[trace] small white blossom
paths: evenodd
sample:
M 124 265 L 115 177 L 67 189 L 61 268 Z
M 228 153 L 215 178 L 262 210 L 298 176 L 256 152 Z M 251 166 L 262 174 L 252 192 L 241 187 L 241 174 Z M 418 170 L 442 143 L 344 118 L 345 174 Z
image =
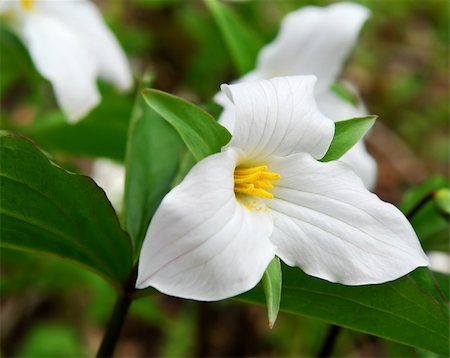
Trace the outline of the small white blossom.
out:
M 318 79 L 315 91 L 315 95 L 320 111 L 335 121 L 364 116 L 368 114 L 361 101 L 355 106 L 339 97 L 331 89 L 342 69 L 344 62 L 353 46 L 360 30 L 369 15 L 369 11 L 361 5 L 352 3 L 337 3 L 324 8 L 311 6 L 302 8 L 287 15 L 283 20 L 277 37 L 260 51 L 255 70 L 236 81 L 239 82 L 252 81 L 280 76 L 303 75 L 315 75 Z M 367 188 L 372 190 L 376 184 L 377 168 L 376 163 L 366 150 L 364 142 L 360 141 L 340 159 L 352 167 L 363 180 Z M 219 120 L 232 134 L 234 123 L 234 116 L 231 104 L 223 94 L 218 94 L 215 100 L 224 107 L 224 112 Z
M 0 12 L 5 18 L 9 19 L 15 31 L 25 44 L 38 71 L 52 83 L 57 102 L 65 113 L 69 120 L 73 121 L 81 118 L 100 102 L 100 96 L 96 83 L 97 77 L 110 81 L 118 88 L 122 90 L 129 89 L 133 83 L 127 59 L 114 36 L 104 23 L 101 15 L 93 3 L 87 0 L 64 1 L 60 0 L 47 1 L 43 0 L 10 0 L 0 2 Z
M 432 270 L 444 273 L 450 274 L 450 256 L 448 253 L 437 251 L 430 251 L 432 252 L 427 252 L 427 255 L 429 259 L 430 263 L 430 267 Z
M 93 179 L 105 192 L 113 207 L 120 212 L 122 207 L 124 189 L 125 179 L 125 169 L 124 165 L 107 159 L 98 159 L 93 162 L 91 175 Z
M 270 261 L 277 255 L 288 265 L 299 266 L 308 274 L 331 281 L 351 285 L 375 284 L 393 280 L 408 273 L 417 267 L 428 265 L 428 261 L 410 224 L 400 211 L 368 191 L 359 177 L 345 164 L 338 161 L 323 163 L 318 161 L 327 152 L 334 134 L 334 122 L 320 112 L 314 99 L 315 76 L 298 76 L 243 83 L 221 87 L 234 105 L 235 120 L 232 140 L 220 153 L 207 157 L 195 165 L 182 182 L 164 198 L 148 229 L 140 256 L 137 288 L 152 286 L 169 295 L 207 301 L 223 299 L 249 290 L 259 282 Z

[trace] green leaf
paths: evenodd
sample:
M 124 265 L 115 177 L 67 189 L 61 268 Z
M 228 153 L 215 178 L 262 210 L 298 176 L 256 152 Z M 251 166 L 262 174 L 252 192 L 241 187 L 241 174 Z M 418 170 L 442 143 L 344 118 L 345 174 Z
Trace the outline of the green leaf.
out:
M 241 75 L 245 74 L 254 68 L 258 52 L 263 45 L 263 42 L 257 33 L 253 32 L 252 28 L 248 26 L 228 7 L 215 0 L 205 0 L 206 4 L 213 16 L 222 33 L 222 35 L 228 47 L 236 67 Z
M 438 189 L 435 193 L 435 201 L 439 209 L 443 211 L 444 213 L 449 214 L 450 214 L 450 189 L 446 188 Z
M 124 226 L 132 238 L 135 256 L 139 253 L 149 223 L 161 200 L 171 188 L 171 184 L 177 174 L 180 164 L 180 156 L 184 146 L 182 140 L 173 127 L 156 112 L 151 107 L 147 106 L 142 96 L 138 95 L 135 106 L 134 117 L 130 126 L 126 164 L 126 176 L 123 218 Z
M 432 283 L 424 287 L 423 282 L 428 274 L 426 268 L 421 268 L 398 280 L 379 285 L 351 286 L 335 284 L 307 275 L 297 268 L 291 268 L 283 265 L 283 295 L 281 303 L 281 310 L 292 313 L 311 317 L 344 327 L 374 335 L 408 345 L 424 349 L 447 356 L 449 355 L 449 318 L 448 309 L 442 299 L 437 299 L 438 295 L 431 291 Z M 247 302 L 265 304 L 263 286 L 259 284 L 256 288 L 237 298 Z
M 335 133 L 331 144 L 326 154 L 321 160 L 322 162 L 326 162 L 339 159 L 342 156 L 362 138 L 372 126 L 378 116 L 372 115 L 370 116 L 356 118 L 335 122 Z
M 330 90 L 343 100 L 355 106 L 358 104 L 359 100 L 357 96 L 350 90 L 347 87 L 340 83 L 333 83 L 330 88 Z
M 198 161 L 212 154 L 219 152 L 222 147 L 228 143 L 231 138 L 231 134 L 212 117 L 200 108 L 180 98 L 161 91 L 151 89 L 143 90 L 143 95 L 149 106 L 158 113 L 175 128 L 194 157 Z
M 278 314 L 280 305 L 281 297 L 282 281 L 282 277 L 280 261 L 278 257 L 275 257 L 270 263 L 265 272 L 262 280 L 266 299 L 268 314 L 269 324 L 270 328 L 273 328 Z
M 429 271 L 435 285 L 439 287 L 439 292 L 441 296 L 445 297 L 448 302 L 450 299 L 450 275 L 442 272 L 433 271 Z
M 38 149 L 29 141 L 16 135 L 0 136 L 0 155 L 2 159 L 0 169 L 0 190 L 3 198 L 0 203 L 1 235 L 0 246 L 8 248 L 51 255 L 70 260 L 94 271 L 103 276 L 117 286 L 127 278 L 131 268 L 131 249 L 128 235 L 121 229 L 114 211 L 102 190 L 88 177 L 72 174 L 55 165 Z
M 26 49 L 20 39 L 7 27 L 6 20 L 5 23 L 0 23 L 0 53 L 4 54 L 8 54 L 8 56 L 2 56 L 2 60 L 0 62 L 0 97 L 5 100 L 3 97 L 5 96 L 9 87 L 17 83 L 23 86 L 31 86 L 33 90 L 37 90 L 36 86 L 36 82 L 40 80 L 40 76 L 37 73 L 33 65 L 30 57 Z
M 421 205 L 420 209 L 411 217 L 410 221 L 425 251 L 449 251 L 449 242 L 448 238 L 449 226 L 449 221 L 437 206 L 434 200 L 429 200 Z M 434 198 L 429 195 L 443 188 L 449 188 L 450 182 L 448 178 L 436 176 L 430 178 L 421 184 L 413 188 L 406 193 L 400 206 L 400 208 L 405 215 L 409 214 L 427 197 Z

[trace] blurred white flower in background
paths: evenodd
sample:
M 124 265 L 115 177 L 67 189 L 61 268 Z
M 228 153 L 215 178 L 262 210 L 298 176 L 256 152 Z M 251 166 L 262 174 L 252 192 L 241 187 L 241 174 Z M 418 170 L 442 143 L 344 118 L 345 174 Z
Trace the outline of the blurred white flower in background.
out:
M 51 1 L 39 0 L 10 0 L 0 2 L 0 12 L 9 23 L 28 49 L 34 64 L 43 77 L 49 80 L 52 84 L 57 101 L 69 120 L 74 121 L 81 118 L 100 102 L 100 96 L 96 82 L 98 77 L 113 83 L 119 90 L 128 90 L 132 85 L 132 77 L 126 57 L 116 39 L 104 22 L 100 13 L 93 3 L 87 0 L 63 1 L 55 0 Z
M 437 251 L 431 251 L 426 253 L 430 261 L 430 267 L 432 270 L 445 273 L 450 274 L 450 256 L 448 253 Z
M 364 116 L 368 114 L 361 101 L 354 105 L 343 99 L 331 89 L 343 67 L 344 62 L 352 48 L 365 21 L 369 15 L 368 9 L 360 5 L 352 3 L 338 3 L 323 8 L 310 6 L 302 8 L 287 15 L 283 20 L 278 34 L 274 41 L 262 48 L 259 54 L 255 70 L 240 78 L 236 82 L 252 81 L 280 76 L 301 75 L 315 75 L 318 79 L 315 91 L 315 97 L 320 110 L 328 117 L 335 121 Z M 350 165 L 362 179 L 367 188 L 371 191 L 375 187 L 377 172 L 376 162 L 367 152 L 362 140 L 351 149 L 340 160 Z M 232 132 L 234 121 L 233 107 L 228 99 L 220 92 L 214 99 L 225 108 L 219 120 L 224 126 Z M 357 93 L 354 99 L 359 99 Z
M 118 163 L 108 159 L 98 159 L 93 162 L 91 176 L 97 184 L 99 186 L 104 190 L 109 200 L 117 212 L 121 212 L 122 207 L 125 179 L 125 169 L 124 165 Z

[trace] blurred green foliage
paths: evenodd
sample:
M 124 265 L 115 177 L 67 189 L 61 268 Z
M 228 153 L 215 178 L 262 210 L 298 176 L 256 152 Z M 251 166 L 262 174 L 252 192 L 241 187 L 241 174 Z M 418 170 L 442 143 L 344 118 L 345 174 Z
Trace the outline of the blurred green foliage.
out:
M 448 175 L 449 164 L 449 21 L 448 0 L 415 1 L 365 0 L 359 2 L 370 8 L 372 13 L 348 62 L 342 77 L 355 83 L 371 113 L 379 115 L 379 120 L 400 137 L 429 172 Z M 96 350 L 115 298 L 113 289 L 96 275 L 61 261 L 1 249 L 1 288 L 2 311 L 1 356 L 91 356 Z M 131 308 L 131 313 L 117 355 L 149 355 L 175 357 L 203 354 L 244 355 L 310 356 L 318 353 L 327 334 L 328 327 L 320 321 L 281 313 L 273 330 L 268 330 L 264 307 L 245 307 L 228 302 L 212 307 L 200 304 L 158 296 L 136 299 Z M 234 67 L 226 45 L 213 18 L 201 1 L 165 0 L 131 0 L 125 1 L 98 2 L 103 14 L 129 56 L 137 79 L 150 67 L 156 77 L 155 87 L 209 106 L 221 83 L 238 78 L 238 69 Z M 0 25 L 0 123 L 3 128 L 26 134 L 46 150 L 63 166 L 68 166 L 85 173 L 84 158 L 107 157 L 123 161 L 134 94 L 121 95 L 105 83 L 100 83 L 103 100 L 100 106 L 78 124 L 69 126 L 55 104 L 51 86 L 35 70 L 25 48 L 5 26 Z M 240 1 L 225 3 L 267 43 L 277 34 L 280 19 L 289 12 L 307 5 L 326 5 L 334 2 L 329 0 L 313 1 Z M 429 352 L 414 352 L 411 348 L 390 342 L 380 344 L 380 340 L 343 329 L 334 351 L 337 356 L 351 355 L 355 356 L 374 355 L 431 357 Z M 434 215 L 435 207 L 430 202 L 412 221 L 426 248 L 448 250 L 448 217 Z M 247 331 L 237 330 L 231 320 L 237 320 Z M 402 182 L 387 185 L 399 185 L 403 193 L 406 185 Z M 440 221 L 435 225 L 430 224 L 430 218 Z M 207 319 L 208 315 L 214 316 L 216 323 Z M 439 276 L 447 283 L 449 277 Z

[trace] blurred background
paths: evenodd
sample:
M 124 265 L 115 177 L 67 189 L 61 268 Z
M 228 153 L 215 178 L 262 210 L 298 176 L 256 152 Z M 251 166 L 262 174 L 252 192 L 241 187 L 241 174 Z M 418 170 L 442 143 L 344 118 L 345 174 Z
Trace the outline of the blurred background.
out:
M 373 0 L 360 2 L 372 11 L 341 77 L 351 82 L 359 89 L 370 113 L 380 115 L 367 139 L 367 148 L 379 164 L 379 177 L 376 192 L 382 199 L 400 206 L 413 187 L 431 187 L 449 174 L 449 3 L 445 0 Z M 1 282 L 0 355 L 5 356 L 36 357 L 63 356 L 92 356 L 96 352 L 115 299 L 115 291 L 100 278 L 73 265 L 57 260 L 1 248 Z M 329 329 L 328 325 L 317 320 L 281 313 L 274 328 L 269 330 L 265 309 L 230 300 L 217 303 L 198 303 L 157 294 L 134 301 L 116 352 L 119 357 L 146 356 L 178 357 L 183 356 L 313 356 L 319 354 Z M 220 112 L 211 100 L 221 84 L 239 77 L 217 26 L 202 1 L 164 0 L 95 1 L 129 57 L 136 79 L 148 68 L 155 76 L 154 87 L 177 95 L 204 106 L 216 114 Z M 124 159 L 127 131 L 135 93 L 120 95 L 109 84 L 98 82 L 104 99 L 83 121 L 69 126 L 55 103 L 52 88 L 36 71 L 24 46 L 3 24 L 0 28 L 0 77 L 1 127 L 30 137 L 62 166 L 72 171 L 90 175 L 93 158 L 104 157 L 120 162 Z M 333 1 L 286 1 L 245 1 L 227 2 L 245 23 L 256 31 L 266 44 L 275 37 L 280 21 L 285 14 L 306 5 L 327 5 Z M 344 329 L 337 338 L 334 355 L 351 357 L 372 356 L 431 356 L 404 346 Z M 414 224 L 428 248 L 433 249 L 438 237 L 448 236 L 448 221 L 433 223 L 419 217 Z

